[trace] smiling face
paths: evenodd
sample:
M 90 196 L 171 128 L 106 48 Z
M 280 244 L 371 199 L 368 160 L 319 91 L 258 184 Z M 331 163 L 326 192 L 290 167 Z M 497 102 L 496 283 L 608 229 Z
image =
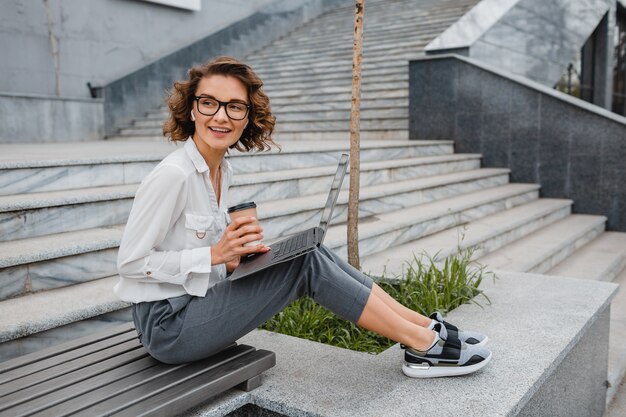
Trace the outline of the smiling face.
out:
M 199 151 L 210 165 L 210 161 L 219 162 L 230 147 L 239 140 L 248 122 L 247 117 L 242 120 L 233 120 L 228 117 L 225 107 L 221 106 L 215 115 L 209 116 L 204 115 L 198 111 L 198 100 L 193 105 L 193 114 L 195 118 L 195 131 L 193 135 L 193 139 Z M 223 102 L 240 102 L 245 105 L 249 104 L 249 100 L 246 86 L 237 78 L 223 75 L 211 75 L 201 79 L 194 96 L 208 97 Z

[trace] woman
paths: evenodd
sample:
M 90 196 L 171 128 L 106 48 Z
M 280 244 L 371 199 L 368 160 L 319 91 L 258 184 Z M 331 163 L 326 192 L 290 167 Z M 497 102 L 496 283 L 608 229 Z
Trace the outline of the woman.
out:
M 178 363 L 201 359 L 214 354 L 254 329 L 299 297 L 307 295 L 345 319 L 401 343 L 405 349 L 404 373 L 414 378 L 467 374 L 481 368 L 491 359 L 491 353 L 483 347 L 487 338 L 479 334 L 459 331 L 437 315 L 425 317 L 399 304 L 370 279 L 324 247 L 289 262 L 283 263 L 248 278 L 231 282 L 225 278 L 238 264 L 241 256 L 270 251 L 264 244 L 248 247 L 243 244 L 264 238 L 262 227 L 251 217 L 240 218 L 227 225 L 226 214 L 228 191 L 233 175 L 231 166 L 224 157 L 231 147 L 243 151 L 268 149 L 275 144 L 271 137 L 275 122 L 270 110 L 269 100 L 261 88 L 262 82 L 250 67 L 232 58 L 222 57 L 190 70 L 186 81 L 175 83 L 168 100 L 170 116 L 164 125 L 164 134 L 175 141 L 185 141 L 184 146 L 166 157 L 144 180 L 138 190 L 121 243 L 118 258 L 119 281 L 113 290 L 121 299 L 134 304 L 133 317 L 141 342 L 153 357 L 167 363 Z

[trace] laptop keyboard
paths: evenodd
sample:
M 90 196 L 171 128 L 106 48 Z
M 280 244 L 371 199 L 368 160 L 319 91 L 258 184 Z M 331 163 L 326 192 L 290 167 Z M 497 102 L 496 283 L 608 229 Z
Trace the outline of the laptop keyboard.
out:
M 278 257 L 289 253 L 305 246 L 306 242 L 307 234 L 302 233 L 287 239 L 279 243 L 275 250 L 273 247 L 274 257 Z

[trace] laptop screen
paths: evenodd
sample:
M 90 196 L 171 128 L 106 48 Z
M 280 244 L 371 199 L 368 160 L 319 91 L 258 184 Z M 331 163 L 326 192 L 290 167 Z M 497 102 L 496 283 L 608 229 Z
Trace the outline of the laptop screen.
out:
M 319 227 L 322 228 L 325 234 L 332 217 L 332 213 L 338 197 L 347 168 L 349 158 L 349 154 L 342 154 L 331 187 L 326 204 L 323 210 Z

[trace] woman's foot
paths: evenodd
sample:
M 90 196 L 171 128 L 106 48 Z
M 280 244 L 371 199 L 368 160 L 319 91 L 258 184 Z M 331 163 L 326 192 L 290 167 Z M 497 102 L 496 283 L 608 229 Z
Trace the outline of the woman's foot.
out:
M 492 353 L 484 347 L 461 342 L 458 338 L 450 336 L 443 324 L 438 322 L 433 329 L 437 334 L 435 343 L 426 351 L 420 351 L 407 346 L 402 346 L 405 350 L 402 370 L 405 375 L 414 378 L 428 378 L 464 375 L 474 372 L 484 367 L 491 359 Z
M 482 346 L 486 344 L 489 338 L 485 335 L 477 332 L 460 330 L 455 326 L 450 323 L 446 322 L 440 312 L 434 312 L 429 316 L 433 321 L 433 325 L 438 322 L 443 324 L 446 329 L 448 334 L 452 337 L 457 338 L 462 342 L 464 342 L 470 345 L 478 346 Z

